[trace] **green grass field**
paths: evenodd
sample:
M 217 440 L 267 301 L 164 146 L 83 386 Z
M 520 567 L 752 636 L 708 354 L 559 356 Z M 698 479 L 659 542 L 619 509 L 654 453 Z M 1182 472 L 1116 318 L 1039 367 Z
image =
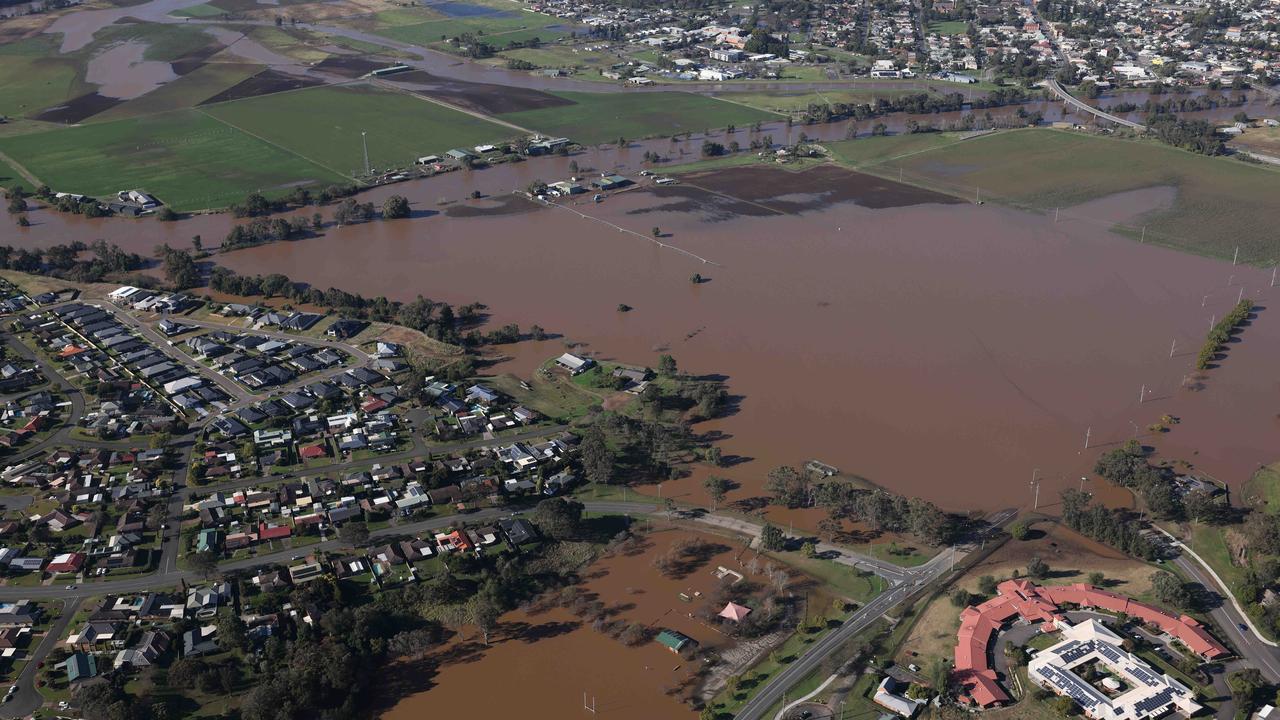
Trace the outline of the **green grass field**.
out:
M 444 40 L 469 33 L 477 35 L 493 46 L 500 48 L 513 41 L 523 42 L 535 37 L 545 42 L 550 42 L 569 35 L 571 31 L 560 19 L 545 14 L 526 12 L 505 12 L 504 14 L 464 18 L 440 18 L 412 24 L 396 24 L 378 29 L 376 34 L 421 46 L 438 45 Z
M 209 63 L 146 94 L 116 106 L 89 119 L 92 122 L 115 120 L 193 107 L 261 71 L 264 66 L 245 63 Z
M 958 143 L 945 144 L 883 165 L 863 164 L 860 169 L 896 178 L 901 166 L 905 181 L 969 198 L 980 188 L 984 199 L 1038 211 L 1051 211 L 1122 192 L 1160 186 L 1176 187 L 1177 195 L 1170 209 L 1154 211 L 1118 230 L 1134 233 L 1145 224 L 1147 241 L 1214 257 L 1230 257 L 1238 244 L 1242 261 L 1267 265 L 1280 257 L 1280 241 L 1273 229 L 1280 225 L 1280 203 L 1274 202 L 1280 182 L 1280 170 L 1230 159 L 1204 157 L 1151 141 L 1137 141 L 1046 129 L 1000 132 Z M 857 144 L 876 142 L 916 142 L 910 139 L 854 140 L 852 152 L 867 152 Z
M 56 40 L 50 36 L 40 36 L 27 40 L 0 45 L 0 115 L 17 116 L 32 116 L 49 107 L 58 105 L 70 99 L 91 91 L 93 87 L 83 81 L 83 70 L 78 57 L 58 55 Z
M 928 29 L 929 33 L 937 33 L 945 36 L 965 34 L 967 30 L 967 22 L 963 21 L 942 21 L 940 22 L 934 22 L 929 24 Z
M 756 121 L 772 121 L 780 119 L 776 114 L 697 95 L 675 92 L 598 94 L 574 92 L 555 93 L 573 101 L 574 105 L 523 111 L 502 115 L 503 119 L 552 135 L 561 135 L 585 144 L 595 144 L 613 141 L 620 137 L 631 139 L 687 132 L 699 132 L 708 128 L 721 128 L 731 124 L 744 127 Z
M 856 168 L 860 168 L 895 162 L 917 153 L 936 149 L 958 141 L 964 136 L 957 133 L 922 133 L 864 138 L 857 140 L 833 142 L 823 144 L 838 162 Z
M 241 199 L 250 191 L 275 189 L 296 182 L 335 183 L 345 179 L 299 156 L 250 136 L 192 109 L 151 116 L 89 125 L 0 139 L 0 149 L 56 190 L 103 196 L 125 189 L 141 188 L 151 192 L 177 210 L 188 210 L 222 207 Z
M 764 93 L 726 93 L 721 96 L 724 100 L 748 105 L 762 110 L 787 113 L 804 111 L 812 104 L 824 105 L 873 103 L 880 99 L 889 100 L 920 92 L 912 89 L 853 89 L 847 90 L 789 92 L 779 91 Z
M 276 94 L 205 106 L 202 110 L 227 123 L 340 173 L 352 173 L 364 167 L 360 133 L 366 131 L 370 163 L 374 167 L 404 167 L 423 155 L 442 153 L 450 148 L 495 142 L 520 134 L 511 129 L 407 94 L 365 86 L 330 86 Z

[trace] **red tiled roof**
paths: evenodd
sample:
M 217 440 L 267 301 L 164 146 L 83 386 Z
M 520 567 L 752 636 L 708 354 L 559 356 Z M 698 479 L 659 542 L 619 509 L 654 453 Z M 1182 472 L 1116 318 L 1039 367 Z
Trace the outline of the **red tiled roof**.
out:
M 286 538 L 291 535 L 292 528 L 287 525 L 270 526 L 264 523 L 260 523 L 258 536 L 260 540 L 266 540 Z
M 1007 701 L 1009 697 L 997 683 L 995 672 L 988 663 L 988 647 L 994 635 L 1005 622 L 1019 616 L 1029 621 L 1043 623 L 1051 630 L 1059 616 L 1059 605 L 1070 604 L 1122 613 L 1159 627 L 1161 631 L 1175 637 L 1195 653 L 1210 659 L 1228 655 L 1227 649 L 1218 642 L 1195 620 L 1185 615 L 1175 616 L 1153 606 L 1085 584 L 1041 587 L 1026 579 L 1005 581 L 997 586 L 998 595 L 975 607 L 966 608 L 962 613 L 954 655 L 956 680 L 965 687 L 971 702 L 983 707 Z

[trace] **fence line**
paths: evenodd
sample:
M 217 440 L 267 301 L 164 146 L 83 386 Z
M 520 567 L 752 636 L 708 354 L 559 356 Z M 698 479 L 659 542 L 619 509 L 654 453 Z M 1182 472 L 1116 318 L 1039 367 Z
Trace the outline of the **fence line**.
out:
M 583 218 L 603 224 L 619 231 L 653 243 L 664 249 L 669 249 L 704 263 L 718 267 L 725 267 L 719 263 L 677 246 L 662 242 L 656 237 L 647 236 L 643 234 L 620 226 L 601 218 L 589 215 L 566 205 L 543 199 L 542 202 L 546 205 L 566 210 Z

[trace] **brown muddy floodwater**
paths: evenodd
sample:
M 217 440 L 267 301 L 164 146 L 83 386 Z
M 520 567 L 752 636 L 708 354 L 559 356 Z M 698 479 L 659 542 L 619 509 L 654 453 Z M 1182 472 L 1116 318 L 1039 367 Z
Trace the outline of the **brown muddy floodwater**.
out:
M 88 63 L 85 76 L 86 81 L 98 85 L 98 94 L 106 97 L 120 99 L 133 99 L 177 78 L 170 63 L 144 60 L 147 44 L 135 40 L 114 45 L 94 56 Z
M 1273 361 L 1280 346 L 1280 326 L 1264 308 L 1221 365 L 1201 381 L 1187 380 L 1212 315 L 1221 317 L 1243 291 L 1265 308 L 1271 299 L 1270 273 L 1145 245 L 1109 233 L 1110 224 L 1170 203 L 1173 190 L 1155 187 L 1076 207 L 1064 221 L 990 205 L 978 206 L 829 167 L 808 176 L 762 168 L 704 175 L 658 191 L 636 190 L 563 208 L 480 200 L 503 211 L 480 216 L 437 205 L 437 198 L 460 198 L 473 186 L 490 193 L 568 174 L 565 158 L 382 188 L 368 194 L 375 203 L 391 192 L 408 193 L 416 218 L 333 229 L 316 239 L 258 247 L 216 256 L 216 261 L 243 273 L 281 272 L 313 284 L 405 300 L 421 295 L 454 303 L 485 302 L 495 323 L 539 324 L 565 338 L 500 348 L 513 358 L 496 369 L 524 377 L 570 342 L 601 357 L 654 365 L 659 352 L 671 352 L 685 372 L 723 376 L 739 402 L 732 415 L 698 427 L 723 434 L 722 451 L 734 464 L 718 472 L 742 484 L 734 499 L 758 495 L 770 468 L 816 458 L 904 493 L 926 497 L 952 509 L 1030 506 L 1032 476 L 1042 480 L 1041 507 L 1053 507 L 1060 489 L 1081 485 L 1119 501 L 1088 473 L 1097 453 L 1135 436 L 1228 482 L 1239 483 L 1261 464 L 1276 460 L 1278 382 Z M 186 248 L 193 233 L 219 239 L 232 220 L 216 215 L 177 223 L 105 223 L 35 212 L 32 228 L 0 230 L 4 242 L 32 246 L 102 236 L 143 253 L 162 241 Z M 637 149 L 580 154 L 578 163 L 603 168 L 639 160 Z M 701 474 L 664 485 L 664 495 L 699 500 Z M 1157 438 L 1145 429 L 1166 413 L 1182 419 L 1170 432 Z M 691 285 L 695 271 L 711 282 Z
M 650 641 L 632 648 L 592 627 L 592 622 L 550 602 L 549 607 L 504 614 L 488 648 L 474 631 L 460 635 L 420 663 L 401 663 L 390 672 L 384 697 L 395 705 L 382 716 L 388 720 L 412 720 L 442 716 L 560 718 L 579 717 L 585 690 L 589 704 L 594 695 L 597 714 L 618 720 L 652 720 L 698 716 L 684 701 L 698 690 L 700 662 L 687 660 Z M 584 571 L 584 581 L 578 586 L 585 600 L 601 602 L 608 621 L 625 624 L 637 623 L 655 631 L 668 627 L 694 639 L 700 648 L 723 652 L 736 646 L 724 622 L 713 619 L 729 598 L 757 606 L 770 581 L 764 561 L 751 572 L 751 555 L 720 538 L 665 528 L 645 535 L 637 546 L 596 562 Z M 709 543 L 675 574 L 660 574 L 652 562 L 679 541 Z M 806 593 L 814 612 L 829 612 L 832 600 L 804 576 L 791 575 L 785 592 Z M 726 567 L 745 576 L 738 584 L 715 576 L 717 567 Z

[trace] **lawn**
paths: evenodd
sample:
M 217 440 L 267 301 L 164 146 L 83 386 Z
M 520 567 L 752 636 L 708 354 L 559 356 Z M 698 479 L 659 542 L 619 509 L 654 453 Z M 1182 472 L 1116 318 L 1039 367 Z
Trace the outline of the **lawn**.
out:
M 966 34 L 968 24 L 964 21 L 941 21 L 928 24 L 928 32 L 935 33 L 945 36 Z
M 1280 238 L 1272 231 L 1280 222 L 1280 204 L 1273 201 L 1280 182 L 1280 170 L 1224 158 L 1204 157 L 1151 141 L 1138 141 L 1047 129 L 1031 129 L 996 133 L 918 153 L 883 169 L 882 175 L 894 177 L 901 164 L 906 181 L 968 198 L 980 187 L 983 199 L 1039 211 L 1051 211 L 1122 192 L 1160 186 L 1174 186 L 1178 194 L 1170 208 L 1150 212 L 1120 230 L 1135 233 L 1146 226 L 1145 240 L 1214 257 L 1230 257 L 1238 244 L 1242 261 L 1266 265 L 1280 257 Z M 1072 216 L 1073 221 L 1093 219 Z
M 277 188 L 296 182 L 333 183 L 345 180 L 340 175 L 263 141 L 247 135 L 193 109 L 0 139 L 0 150 L 57 190 L 104 196 L 123 189 L 140 188 L 155 194 L 163 201 L 180 210 L 222 207 L 241 199 L 250 191 Z
M 1273 463 L 1257 471 L 1242 487 L 1240 494 L 1247 504 L 1257 507 L 1274 514 L 1280 512 L 1280 463 Z
M 202 66 L 187 74 L 148 93 L 94 116 L 91 121 L 105 121 L 122 119 L 193 107 L 260 72 L 264 66 L 247 63 L 211 63 Z
M 886 586 L 885 581 L 870 573 L 864 573 L 845 565 L 821 558 L 809 558 L 798 552 L 766 553 L 820 581 L 827 589 L 856 602 L 865 604 L 883 591 Z
M 361 133 L 366 132 L 369 161 L 374 168 L 409 166 L 418 157 L 430 154 L 440 154 L 451 148 L 499 141 L 517 134 L 513 130 L 408 94 L 359 85 L 336 87 L 319 87 L 206 106 L 201 109 L 218 119 L 340 173 L 358 173 L 363 167 Z
M 549 134 L 564 136 L 585 144 L 596 144 L 614 141 L 620 137 L 631 139 L 688 132 L 700 132 L 708 128 L 721 128 L 731 124 L 745 127 L 757 121 L 767 122 L 780 119 L 776 114 L 726 102 L 713 98 L 677 92 L 600 94 L 575 92 L 555 93 L 576 104 L 504 114 L 503 119 Z
M 169 14 L 178 17 L 205 18 L 220 16 L 227 13 L 225 10 L 209 3 L 201 4 L 178 10 Z

